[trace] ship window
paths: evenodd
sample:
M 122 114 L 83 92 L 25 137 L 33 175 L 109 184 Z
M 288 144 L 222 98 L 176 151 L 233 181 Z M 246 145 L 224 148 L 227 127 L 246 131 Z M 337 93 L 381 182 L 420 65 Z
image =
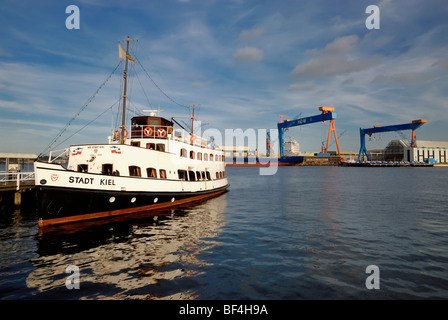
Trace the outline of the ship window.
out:
M 137 125 L 143 126 L 146 125 L 146 119 L 137 119 L 135 122 L 136 126 Z
M 197 181 L 201 180 L 201 173 L 198 171 L 196 171 L 196 180 L 199 180 Z
M 225 162 L 225 155 L 222 155 L 222 162 Z
M 203 171 L 201 172 L 202 180 L 206 180 L 205 172 Z
M 207 161 L 208 161 L 208 154 L 206 153 L 204 153 L 204 160 Z
M 206 174 L 207 180 L 211 180 L 210 172 L 208 171 L 206 171 Z
M 188 181 L 187 172 L 186 170 L 178 170 L 178 176 L 180 180 Z
M 195 152 L 194 151 L 190 151 L 190 159 L 194 159 L 195 157 Z
M 219 179 L 219 175 L 217 171 L 216 174 L 216 179 Z
M 210 161 L 213 161 L 213 154 L 210 154 Z
M 102 167 L 102 174 L 107 175 L 112 175 L 113 169 L 113 165 L 111 164 L 103 164 Z
M 141 175 L 141 171 L 140 167 L 136 166 L 129 166 L 129 175 L 132 176 L 140 177 Z
M 155 168 L 148 168 L 146 169 L 147 171 L 147 177 L 150 178 L 157 178 L 157 172 Z
M 195 176 L 195 172 L 193 171 L 188 171 L 189 177 L 189 181 L 196 181 Z
M 149 119 L 149 125 L 155 126 L 160 125 L 160 119 Z
M 77 171 L 80 172 L 88 172 L 88 165 L 86 164 L 79 164 L 77 168 Z
M 161 169 L 159 171 L 159 175 L 161 179 L 165 179 L 167 178 L 166 171 L 167 170 Z
M 197 160 L 202 160 L 202 154 L 203 153 L 199 152 L 197 154 Z
M 151 150 L 155 150 L 155 144 L 153 143 L 147 143 L 146 146 L 146 148 Z
M 158 151 L 165 152 L 165 144 L 157 144 L 156 146 L 156 150 Z
M 226 172 L 224 170 L 223 172 L 223 178 L 227 177 L 226 176 Z
M 140 142 L 138 141 L 132 141 L 131 143 L 131 147 L 132 146 L 140 147 Z
M 187 150 L 183 148 L 180 150 L 180 156 L 183 157 L 187 157 Z

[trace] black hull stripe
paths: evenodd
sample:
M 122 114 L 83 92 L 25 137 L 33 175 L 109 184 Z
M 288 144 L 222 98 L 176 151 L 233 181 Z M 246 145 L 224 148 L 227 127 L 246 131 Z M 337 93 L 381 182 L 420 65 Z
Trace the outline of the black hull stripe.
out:
M 82 190 L 66 188 L 37 187 L 39 222 L 39 227 L 110 217 L 129 214 L 142 211 L 169 208 L 192 202 L 205 200 L 219 195 L 226 192 L 229 185 L 210 190 L 194 192 L 154 192 L 98 191 Z M 107 200 L 111 197 L 115 197 L 120 200 L 115 203 L 111 203 Z M 55 203 L 57 203 L 55 211 L 51 213 L 48 209 Z M 129 202 L 129 199 L 135 199 L 135 203 Z M 155 203 L 156 198 L 161 200 Z

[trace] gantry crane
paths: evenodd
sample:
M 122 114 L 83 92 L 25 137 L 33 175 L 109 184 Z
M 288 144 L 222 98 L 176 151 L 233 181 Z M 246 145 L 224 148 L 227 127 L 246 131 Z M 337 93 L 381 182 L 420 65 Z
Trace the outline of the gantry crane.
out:
M 361 145 L 358 157 L 358 161 L 359 163 L 363 154 L 367 157 L 367 161 L 371 161 L 367 151 L 365 143 L 365 136 L 366 134 L 370 136 L 375 133 L 384 132 L 396 131 L 407 130 L 412 130 L 411 147 L 416 147 L 415 130 L 428 121 L 424 119 L 420 119 L 418 120 L 414 120 L 410 123 L 397 125 L 392 125 L 381 127 L 383 126 L 375 126 L 371 128 L 364 129 L 360 128 L 360 141 Z
M 284 141 L 284 131 L 288 128 L 296 126 L 304 125 L 317 122 L 330 121 L 330 125 L 326 148 L 323 150 L 326 154 L 328 151 L 328 147 L 330 139 L 331 133 L 332 131 L 334 134 L 334 136 L 337 147 L 338 154 L 340 157 L 340 152 L 335 128 L 334 123 L 334 119 L 336 119 L 337 115 L 334 111 L 334 107 L 323 106 L 318 108 L 322 113 L 318 115 L 298 119 L 281 121 L 277 124 L 279 136 L 279 149 L 280 157 L 283 158 L 284 156 L 283 139 Z M 281 120 L 285 116 L 281 114 Z

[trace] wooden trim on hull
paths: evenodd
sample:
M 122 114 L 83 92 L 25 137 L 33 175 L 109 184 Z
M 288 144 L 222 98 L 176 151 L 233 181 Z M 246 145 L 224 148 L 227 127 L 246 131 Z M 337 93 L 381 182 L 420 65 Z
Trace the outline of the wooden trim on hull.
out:
M 227 192 L 227 187 L 216 191 L 196 196 L 189 197 L 171 202 L 166 202 L 130 208 L 108 211 L 85 214 L 49 219 L 43 220 L 39 220 L 38 223 L 39 227 L 43 227 L 57 225 L 90 220 L 125 215 L 143 211 L 150 210 L 164 209 L 174 207 L 188 203 L 193 202 L 206 200 Z

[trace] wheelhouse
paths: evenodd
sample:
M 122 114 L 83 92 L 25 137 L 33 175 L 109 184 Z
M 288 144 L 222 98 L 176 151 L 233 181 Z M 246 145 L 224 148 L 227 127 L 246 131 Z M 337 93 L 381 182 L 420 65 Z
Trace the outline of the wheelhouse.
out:
M 153 116 L 138 116 L 131 119 L 131 138 L 153 138 L 166 139 L 169 133 L 173 133 L 173 122 L 161 117 Z

